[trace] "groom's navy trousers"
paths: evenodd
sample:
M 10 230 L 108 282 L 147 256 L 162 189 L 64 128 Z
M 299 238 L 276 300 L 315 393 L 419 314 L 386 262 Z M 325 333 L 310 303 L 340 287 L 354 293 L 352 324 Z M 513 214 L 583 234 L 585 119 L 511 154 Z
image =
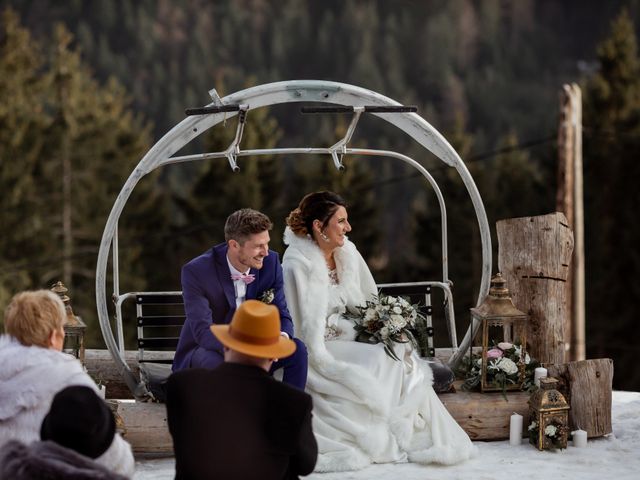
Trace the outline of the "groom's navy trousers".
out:
M 226 258 L 227 252 L 227 244 L 219 244 L 183 266 L 181 280 L 186 316 L 185 324 L 182 329 L 173 363 L 173 372 L 189 368 L 215 368 L 223 362 L 223 346 L 210 330 L 212 324 L 229 324 L 236 309 L 235 290 Z M 283 367 L 283 382 L 303 390 L 306 384 L 307 370 L 307 352 L 304 343 L 294 336 L 292 319 L 288 311 L 284 294 L 282 270 L 277 252 L 269 251 L 269 255 L 264 258 L 262 268 L 249 270 L 255 277 L 254 281 L 247 285 L 246 299 L 260 299 L 265 291 L 273 290 L 274 298 L 272 302 L 280 311 L 281 331 L 286 333 L 296 344 L 297 348 L 294 354 L 273 364 L 272 371 Z

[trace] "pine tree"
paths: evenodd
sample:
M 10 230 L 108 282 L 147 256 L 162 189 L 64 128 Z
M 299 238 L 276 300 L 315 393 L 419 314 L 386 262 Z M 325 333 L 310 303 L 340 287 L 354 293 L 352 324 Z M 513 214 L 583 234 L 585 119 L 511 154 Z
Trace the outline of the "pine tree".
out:
M 89 346 L 99 338 L 95 315 L 94 285 L 95 275 L 95 258 L 107 215 L 126 177 L 148 148 L 150 128 L 127 109 L 128 99 L 122 87 L 113 79 L 104 86 L 95 81 L 72 44 L 73 38 L 63 26 L 57 26 L 48 48 L 40 47 L 18 23 L 16 15 L 9 11 L 3 17 L 5 36 L 2 43 L 0 71 L 12 71 L 11 75 L 2 75 L 1 92 L 16 103 L 1 112 L 0 121 L 7 126 L 8 138 L 0 142 L 2 165 L 0 183 L 6 187 L 3 201 L 11 202 L 6 209 L 15 212 L 14 216 L 2 215 L 3 227 L 16 227 L 12 234 L 3 236 L 3 265 L 11 261 L 9 269 L 19 275 L 3 276 L 2 291 L 14 293 L 22 288 L 45 288 L 66 274 L 65 280 L 74 298 L 74 310 L 83 317 L 89 328 Z M 120 264 L 123 290 L 133 285 L 145 289 L 145 269 L 139 259 L 143 244 L 136 244 L 136 235 L 144 222 L 157 220 L 159 194 L 151 188 L 142 187 L 139 198 L 121 219 Z M 20 215 L 28 220 L 11 225 Z
M 627 11 L 623 10 L 612 23 L 610 36 L 601 43 L 597 51 L 600 68 L 598 74 L 588 83 L 584 96 L 585 107 L 583 121 L 585 130 L 584 159 L 586 281 L 588 356 L 601 356 L 606 352 L 614 357 L 615 365 L 635 365 L 632 343 L 628 343 L 628 349 L 615 347 L 622 338 L 636 338 L 639 333 L 635 305 L 627 300 L 640 295 L 640 287 L 632 280 L 640 269 L 640 257 L 636 251 L 640 238 L 636 219 L 640 206 L 640 197 L 637 192 L 637 180 L 640 176 L 640 169 L 637 159 L 640 152 L 640 62 L 635 31 Z M 637 388 L 640 378 L 637 370 L 631 369 L 618 381 L 619 388 Z
M 185 259 L 196 255 L 216 243 L 224 241 L 223 229 L 225 220 L 230 213 L 241 208 L 251 208 L 262 211 L 269 216 L 282 216 L 279 211 L 281 207 L 282 183 L 281 168 L 282 158 L 270 156 L 240 157 L 236 160 L 240 168 L 240 172 L 233 172 L 226 158 L 215 158 L 197 167 L 197 178 L 185 195 L 179 196 L 177 200 L 184 220 L 180 228 L 186 233 L 178 248 L 184 251 Z M 281 136 L 281 132 L 274 118 L 270 117 L 267 109 L 259 109 L 248 112 L 241 147 L 243 149 L 273 148 Z M 204 142 L 206 152 L 218 152 L 226 149 L 236 134 L 237 116 L 230 120 L 216 126 L 208 132 Z M 272 249 L 281 247 L 282 227 L 272 233 Z M 272 218 L 276 227 L 281 223 L 279 218 Z
M 43 224 L 47 221 L 43 216 L 42 205 L 52 200 L 37 194 L 38 183 L 36 176 L 41 158 L 45 155 L 46 145 L 40 133 L 50 126 L 51 118 L 42 105 L 51 81 L 51 75 L 41 73 L 43 62 L 42 53 L 32 41 L 27 30 L 21 27 L 16 13 L 8 8 L 2 14 L 2 24 L 0 40 L 0 97 L 4 99 L 0 104 L 0 206 L 0 229 L 6 234 L 0 235 L 0 305 L 4 306 L 15 291 L 27 288 L 38 278 L 32 272 L 20 266 L 30 259 L 34 259 L 46 245 Z

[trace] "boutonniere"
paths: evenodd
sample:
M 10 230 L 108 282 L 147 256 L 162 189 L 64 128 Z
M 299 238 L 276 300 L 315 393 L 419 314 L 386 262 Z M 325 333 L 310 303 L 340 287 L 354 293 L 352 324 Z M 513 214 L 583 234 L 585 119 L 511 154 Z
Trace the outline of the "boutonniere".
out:
M 262 294 L 260 298 L 260 301 L 267 304 L 271 304 L 273 301 L 275 297 L 275 293 L 274 289 L 266 289 Z

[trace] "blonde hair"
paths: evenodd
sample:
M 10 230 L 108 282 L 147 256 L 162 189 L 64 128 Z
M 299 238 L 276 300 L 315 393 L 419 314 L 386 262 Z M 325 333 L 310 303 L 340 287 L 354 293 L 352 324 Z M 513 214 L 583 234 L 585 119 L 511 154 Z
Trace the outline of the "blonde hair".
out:
M 5 310 L 4 321 L 6 333 L 12 336 L 25 346 L 35 345 L 48 348 L 51 333 L 62 328 L 66 317 L 65 307 L 59 296 L 48 290 L 38 290 L 21 292 L 15 295 Z

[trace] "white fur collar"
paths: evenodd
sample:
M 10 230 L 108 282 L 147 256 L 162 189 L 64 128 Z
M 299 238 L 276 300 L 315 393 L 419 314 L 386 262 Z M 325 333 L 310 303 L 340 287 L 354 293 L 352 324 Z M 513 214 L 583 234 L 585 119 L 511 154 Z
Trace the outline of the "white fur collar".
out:
M 329 282 L 328 271 L 324 257 L 320 249 L 314 241 L 307 237 L 296 236 L 287 226 L 284 236 L 284 243 L 289 245 L 283 257 L 283 267 L 285 271 L 285 278 L 295 278 L 296 286 L 296 296 L 291 295 L 285 279 L 285 289 L 287 293 L 287 303 L 292 306 L 291 313 L 298 312 L 301 318 L 294 318 L 297 335 L 305 342 L 309 357 L 309 369 L 328 379 L 344 384 L 374 412 L 385 417 L 390 412 L 383 412 L 378 400 L 382 394 L 379 385 L 371 376 L 369 372 L 360 367 L 335 358 L 326 349 L 324 337 L 329 295 Z M 339 289 L 349 298 L 355 299 L 347 304 L 358 305 L 364 297 L 360 289 L 361 284 L 359 276 L 360 269 L 367 268 L 352 242 L 347 239 L 344 245 L 334 252 L 340 285 Z M 313 375 L 310 371 L 310 382 Z

